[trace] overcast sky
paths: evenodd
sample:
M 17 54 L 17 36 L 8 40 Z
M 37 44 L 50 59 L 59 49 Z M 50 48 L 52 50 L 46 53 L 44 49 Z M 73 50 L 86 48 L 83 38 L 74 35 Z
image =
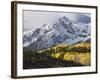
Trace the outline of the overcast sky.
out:
M 82 15 L 86 16 L 90 18 L 90 17 L 92 15 L 88 14 L 83 13 L 85 14 L 81 13 L 75 13 L 65 12 L 67 13 L 63 12 L 48 12 L 44 11 L 46 12 L 42 11 L 30 11 L 26 10 L 28 11 L 24 10 L 23 13 L 23 31 L 26 31 L 40 27 L 44 24 L 51 24 L 56 22 L 57 20 L 58 19 L 63 16 L 64 16 L 68 17 L 71 21 L 76 22 L 77 22 L 77 20 L 79 16 L 80 15 Z

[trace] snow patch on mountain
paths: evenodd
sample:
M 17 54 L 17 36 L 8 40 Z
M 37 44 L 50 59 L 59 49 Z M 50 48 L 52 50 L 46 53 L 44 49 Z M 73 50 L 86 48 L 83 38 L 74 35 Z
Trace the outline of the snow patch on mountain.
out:
M 49 24 L 45 24 L 42 26 L 34 30 L 35 29 L 25 32 L 23 35 L 23 47 L 28 47 L 34 50 L 37 50 L 47 48 L 57 44 L 63 43 L 66 44 L 75 44 L 80 42 L 84 42 L 90 39 L 91 29 L 90 25 L 92 24 L 88 23 L 89 24 L 80 22 L 78 23 L 74 23 L 65 16 L 62 16 L 64 17 L 60 17 L 57 21 L 56 19 L 55 23 Z

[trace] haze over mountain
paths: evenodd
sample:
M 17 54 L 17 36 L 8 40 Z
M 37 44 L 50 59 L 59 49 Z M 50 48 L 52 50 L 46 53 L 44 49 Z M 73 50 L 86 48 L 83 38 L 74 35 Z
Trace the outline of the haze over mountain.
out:
M 24 10 L 23 13 L 23 30 L 24 32 L 29 31 L 32 29 L 35 29 L 40 27 L 44 24 L 51 24 L 56 23 L 56 21 L 62 16 L 66 16 L 69 20 L 70 18 L 71 22 L 75 22 L 76 23 L 80 22 L 85 23 L 90 23 L 91 21 L 90 16 L 91 18 L 91 14 L 89 13 L 84 13 L 70 12 L 62 12 L 48 11 L 36 11 L 32 10 L 34 11 L 30 10 Z
M 79 21 L 75 22 L 71 21 L 68 17 L 64 16 L 62 16 L 56 20 L 55 21 L 54 23 L 47 24 L 45 23 L 38 28 L 34 29 L 33 29 L 29 31 L 24 32 L 23 37 L 23 47 L 25 47 L 29 48 L 33 50 L 39 50 L 51 47 L 55 45 L 62 44 L 66 44 L 70 45 L 82 42 L 90 41 L 91 29 L 91 21 L 89 17 L 81 15 L 80 14 L 77 20 Z

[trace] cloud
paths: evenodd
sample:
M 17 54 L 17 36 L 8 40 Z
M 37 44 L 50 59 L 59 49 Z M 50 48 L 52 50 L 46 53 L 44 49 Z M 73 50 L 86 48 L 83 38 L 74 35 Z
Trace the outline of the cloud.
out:
M 82 21 L 82 19 L 84 19 L 83 23 L 85 20 L 88 20 L 89 23 L 89 20 L 87 19 L 90 19 L 90 14 L 78 13 L 63 12 L 48 12 L 44 11 L 46 12 L 42 11 L 24 11 L 23 14 L 23 30 L 26 31 L 31 30 L 29 29 L 34 29 L 40 27 L 44 24 L 48 24 L 55 23 L 61 16 L 65 16 L 71 20 L 71 21 L 76 22 Z

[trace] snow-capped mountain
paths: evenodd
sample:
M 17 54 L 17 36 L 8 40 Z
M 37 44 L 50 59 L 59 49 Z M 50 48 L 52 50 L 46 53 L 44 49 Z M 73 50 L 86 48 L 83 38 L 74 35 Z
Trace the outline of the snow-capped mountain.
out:
M 37 28 L 37 29 L 25 32 L 24 31 L 23 38 L 23 47 L 27 47 L 32 49 L 34 50 L 38 50 L 50 47 L 61 43 L 68 44 L 75 44 L 80 42 L 84 42 L 90 40 L 91 28 L 90 26 L 92 25 L 89 23 L 87 23 L 89 24 L 80 22 L 78 23 L 74 23 L 65 16 L 62 17 L 61 17 L 55 22 L 57 23 L 49 24 L 45 24 L 39 28 Z

